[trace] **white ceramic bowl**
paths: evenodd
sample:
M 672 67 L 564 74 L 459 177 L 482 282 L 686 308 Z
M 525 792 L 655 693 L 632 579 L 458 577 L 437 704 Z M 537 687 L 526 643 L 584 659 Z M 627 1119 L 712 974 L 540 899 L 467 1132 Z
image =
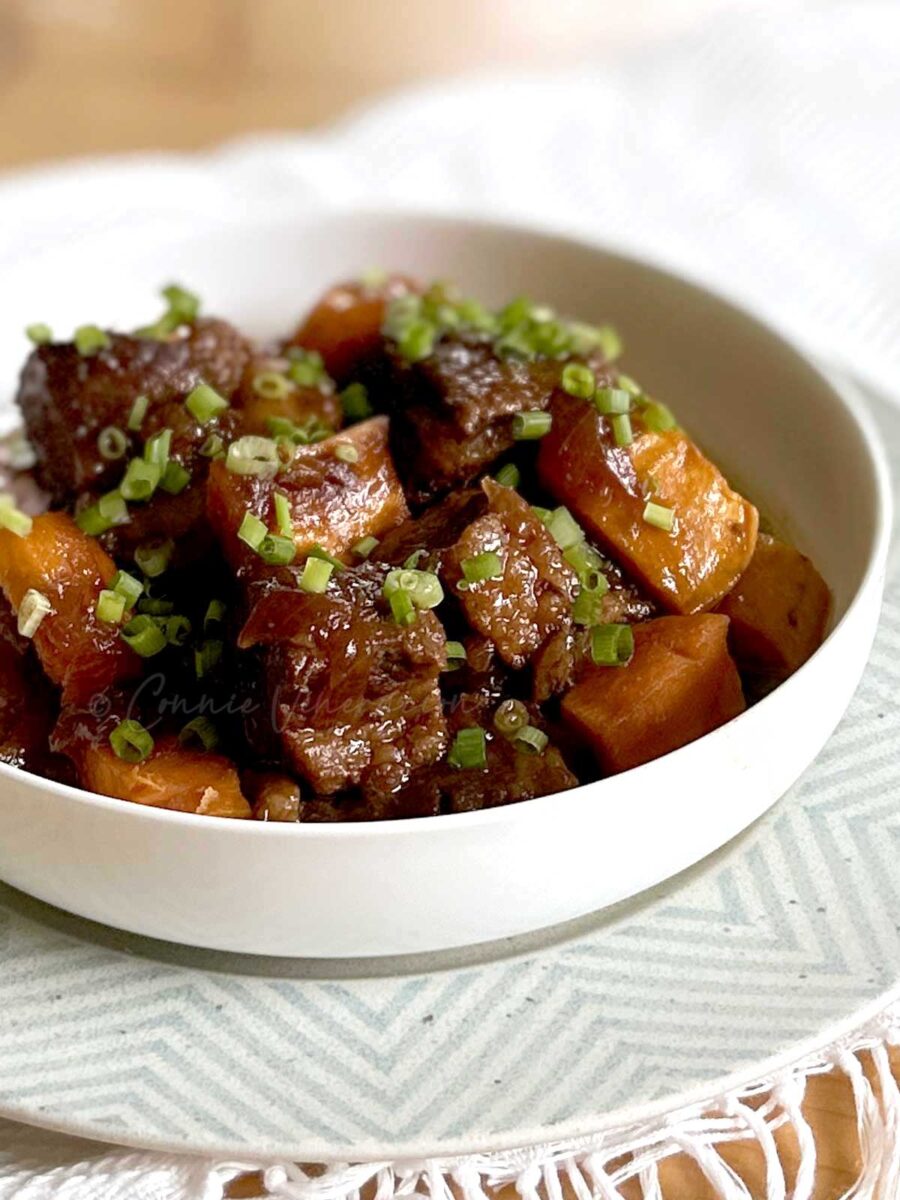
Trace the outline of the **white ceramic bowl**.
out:
M 324 285 L 376 263 L 428 277 L 453 277 L 472 293 L 497 302 L 523 292 L 586 320 L 611 319 L 625 335 L 627 368 L 667 401 L 732 477 L 816 563 L 834 592 L 833 629 L 823 647 L 786 684 L 734 721 L 691 745 L 628 773 L 557 795 L 479 813 L 367 824 L 286 826 L 232 822 L 149 809 L 57 785 L 0 765 L 0 878 L 54 905 L 129 931 L 198 946 L 271 955 L 354 957 L 434 950 L 512 935 L 575 917 L 638 892 L 695 862 L 741 831 L 782 795 L 817 754 L 845 710 L 868 656 L 881 600 L 890 512 L 886 467 L 859 401 L 839 389 L 773 331 L 720 297 L 653 267 L 585 244 L 499 225 L 424 217 L 356 214 L 293 222 L 251 221 L 176 238 L 162 230 L 146 238 L 102 237 L 43 260 L 31 260 L 3 284 L 24 319 L 42 319 L 63 330 L 87 320 L 126 326 L 145 321 L 158 285 L 174 277 L 201 291 L 207 307 L 260 335 L 287 330 Z M 20 329 L 0 328 L 0 378 L 10 394 L 24 347 Z

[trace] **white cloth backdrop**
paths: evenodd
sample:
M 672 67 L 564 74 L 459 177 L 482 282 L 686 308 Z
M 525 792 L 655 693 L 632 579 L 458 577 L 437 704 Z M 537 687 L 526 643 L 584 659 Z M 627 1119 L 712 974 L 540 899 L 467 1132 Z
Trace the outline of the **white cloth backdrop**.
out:
M 900 389 L 900 3 L 888 1 L 727 7 L 687 32 L 622 48 L 568 73 L 479 78 L 398 96 L 318 136 L 271 136 L 225 147 L 196 164 L 162 157 L 137 194 L 127 173 L 100 165 L 78 173 L 53 171 L 0 188 L 0 264 L 100 228 L 202 202 L 218 215 L 246 204 L 296 210 L 322 202 L 346 207 L 382 202 L 506 216 L 584 234 L 648 254 L 745 299 L 826 360 L 844 366 L 889 393 Z M 106 1149 L 0 1122 L 0 1200 L 118 1200 L 192 1200 L 220 1195 L 219 1178 L 207 1164 Z M 863 1088 L 858 1091 L 861 1121 L 868 1111 L 871 1170 L 857 1195 L 869 1195 L 879 1172 L 897 1168 L 897 1111 L 879 1126 Z M 533 1157 L 479 1165 L 472 1179 L 518 1178 L 526 1196 L 541 1172 Z M 582 1149 L 578 1167 L 597 1195 L 611 1195 L 595 1146 Z M 741 1195 L 727 1173 L 706 1162 L 722 1195 Z M 193 169 L 207 186 L 172 188 L 173 179 Z M 790 1110 L 798 1088 L 789 1080 L 773 1119 Z M 403 1174 L 381 1173 L 386 1195 Z M 300 1195 L 307 1186 L 298 1178 L 283 1194 Z M 643 1178 L 652 1196 L 655 1169 L 649 1164 Z M 544 1153 L 547 1160 L 573 1154 L 572 1147 Z M 334 1194 L 352 1192 L 353 1181 L 343 1177 Z M 784 1195 L 773 1168 L 771 1195 Z M 404 1188 L 417 1186 L 414 1170 Z M 634 1129 L 622 1141 L 635 1145 Z

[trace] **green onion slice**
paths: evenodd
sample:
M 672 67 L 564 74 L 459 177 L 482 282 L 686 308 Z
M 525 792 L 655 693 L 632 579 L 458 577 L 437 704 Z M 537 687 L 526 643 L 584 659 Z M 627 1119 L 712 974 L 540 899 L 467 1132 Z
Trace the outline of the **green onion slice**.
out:
M 546 523 L 547 529 L 563 551 L 578 545 L 584 541 L 584 533 L 567 508 L 561 506 L 552 511 Z
M 461 642 L 449 639 L 446 643 L 446 648 L 447 670 L 455 670 L 462 666 L 463 663 L 467 661 L 467 655 L 465 647 Z
M 542 438 L 550 431 L 552 424 L 552 417 L 549 413 L 538 410 L 526 410 L 515 414 L 513 419 L 512 433 L 515 440 L 536 440 Z
M 254 435 L 247 435 L 236 440 L 229 445 L 226 458 L 226 468 L 231 472 L 239 475 L 256 477 L 263 479 L 272 478 L 277 474 L 280 464 L 277 444 L 271 439 Z
M 516 747 L 525 751 L 539 754 L 543 752 L 549 741 L 548 734 L 531 724 L 527 724 L 517 731 L 514 738 Z
M 182 745 L 198 745 L 205 751 L 213 750 L 219 743 L 219 736 L 215 726 L 209 718 L 204 716 L 199 716 L 187 722 L 179 732 L 178 739 Z
M 633 431 L 631 423 L 631 419 L 628 413 L 624 413 L 615 415 L 611 417 L 611 422 L 614 440 L 618 447 L 623 448 L 630 446 L 634 440 Z
M 332 562 L 321 558 L 310 556 L 306 561 L 298 583 L 300 589 L 311 594 L 322 594 L 326 591 L 334 569 Z
M 339 442 L 335 445 L 334 454 L 335 458 L 343 462 L 350 464 L 354 464 L 358 462 L 359 458 L 359 452 L 356 446 L 348 442 Z
M 404 626 L 410 625 L 414 622 L 416 614 L 416 606 L 410 592 L 402 588 L 398 588 L 389 594 L 389 603 L 393 617 L 397 624 Z
M 134 552 L 134 559 L 137 565 L 147 577 L 154 578 L 164 573 L 168 567 L 174 548 L 174 544 L 170 539 L 161 542 L 147 543 L 136 548 Z
M 673 412 L 665 405 L 656 401 L 650 401 L 642 409 L 641 416 L 645 426 L 653 432 L 660 433 L 673 429 L 677 424 Z
M 507 463 L 500 469 L 495 477 L 497 483 L 514 489 L 519 487 L 521 480 L 521 474 L 518 467 L 513 463 Z
M 194 652 L 195 675 L 199 680 L 211 672 L 221 661 L 224 651 L 224 642 L 218 639 L 206 639 Z
M 128 429 L 133 432 L 139 431 L 146 416 L 149 405 L 149 398 L 145 395 L 139 395 L 133 402 L 126 424 Z
M 137 654 L 144 658 L 152 657 L 164 650 L 168 644 L 166 636 L 158 621 L 148 614 L 139 614 L 131 619 L 121 630 L 121 637 Z
M 276 534 L 267 534 L 255 551 L 263 561 L 269 565 L 280 566 L 291 564 L 296 555 L 296 546 L 292 538 Z
M 109 740 L 112 749 L 118 758 L 126 762 L 134 764 L 144 761 L 152 752 L 154 748 L 154 740 L 150 733 L 137 721 L 132 719 L 126 719 L 119 723 L 110 733 Z
M 204 632 L 209 632 L 211 627 L 216 626 L 221 626 L 224 622 L 227 611 L 227 606 L 221 599 L 214 599 L 209 602 L 204 616 L 203 625 Z
M 675 514 L 672 508 L 657 503 L 653 501 L 648 501 L 643 511 L 643 520 L 650 525 L 667 532 L 671 532 L 674 526 Z
M 588 400 L 593 394 L 596 386 L 596 380 L 593 371 L 584 364 L 572 362 L 565 365 L 562 372 L 562 387 L 571 396 Z
M 53 608 L 49 599 L 37 589 L 29 588 L 25 593 L 19 606 L 17 616 L 17 629 L 20 636 L 32 639 L 46 616 L 53 612 Z
M 128 447 L 128 440 L 126 434 L 116 426 L 110 426 L 103 429 L 98 436 L 97 441 L 98 452 L 102 458 L 108 461 L 114 461 L 120 459 L 126 454 Z
M 169 428 L 165 428 L 150 437 L 145 443 L 143 455 L 145 462 L 156 465 L 160 471 L 160 475 L 164 472 L 169 460 L 172 437 L 173 431 Z
M 372 536 L 368 536 L 357 542 L 352 548 L 353 553 L 360 558 L 367 559 L 377 547 L 379 543 L 377 538 Z
M 597 390 L 593 399 L 594 406 L 601 415 L 610 416 L 621 414 L 627 414 L 631 409 L 632 398 L 628 391 L 620 388 L 613 388 L 606 387 Z
M 25 330 L 26 335 L 31 342 L 37 346 L 43 345 L 52 342 L 53 336 L 50 326 L 45 323 L 38 322 L 28 325 Z
M 33 522 L 32 518 L 20 510 L 15 504 L 13 497 L 7 493 L 2 493 L 0 497 L 0 528 L 5 528 L 17 536 L 22 537 L 28 536 L 32 530 Z
M 177 614 L 166 618 L 162 625 L 167 642 L 174 646 L 182 646 L 186 644 L 192 632 L 192 623 L 185 615 Z
M 184 491 L 191 480 L 191 473 L 181 464 L 173 460 L 168 462 L 160 480 L 159 487 L 170 494 L 177 495 Z
M 373 409 L 368 397 L 367 389 L 361 383 L 351 383 L 339 394 L 344 414 L 348 421 L 364 419 L 372 415 Z
M 156 463 L 134 458 L 129 461 L 119 487 L 120 494 L 128 501 L 145 501 L 151 497 L 159 484 L 162 475 L 161 468 Z
M 591 644 L 590 649 L 592 661 L 599 666 L 622 666 L 629 662 L 634 652 L 634 638 L 631 626 L 626 624 L 604 624 L 594 626 L 591 630 Z
M 122 621 L 126 606 L 126 597 L 120 593 L 113 590 L 103 589 L 100 593 L 95 608 L 96 616 L 100 621 L 117 624 Z
M 495 711 L 493 720 L 496 728 L 503 735 L 509 737 L 513 736 L 528 724 L 528 710 L 522 701 L 515 699 L 509 699 L 502 702 Z
M 279 400 L 286 399 L 294 390 L 294 386 L 291 380 L 284 375 L 276 371 L 269 370 L 257 374 L 252 381 L 252 389 L 258 395 L 266 399 Z
M 74 343 L 79 354 L 83 356 L 92 356 L 109 347 L 111 343 L 109 336 L 96 325 L 83 325 L 76 329 L 73 336 Z
M 503 565 L 500 557 L 496 552 L 487 551 L 462 560 L 461 567 L 466 582 L 470 584 L 503 577 Z
M 449 751 L 447 757 L 448 764 L 458 769 L 484 769 L 487 764 L 485 731 L 481 728 L 476 726 L 471 726 L 459 730 Z
M 229 407 L 229 402 L 211 387 L 204 383 L 199 383 L 189 394 L 185 400 L 185 406 L 189 412 L 199 424 L 204 425 L 217 418 Z
M 110 586 L 112 590 L 125 598 L 127 608 L 133 606 L 144 592 L 143 584 L 133 576 L 122 570 L 118 570 L 111 580 Z
M 251 512 L 246 511 L 237 532 L 237 537 L 252 549 L 257 550 L 267 535 L 268 530 L 264 522 Z
M 285 537 L 293 537 L 293 526 L 290 502 L 288 496 L 282 492 L 276 490 L 273 495 L 276 525 L 280 534 Z

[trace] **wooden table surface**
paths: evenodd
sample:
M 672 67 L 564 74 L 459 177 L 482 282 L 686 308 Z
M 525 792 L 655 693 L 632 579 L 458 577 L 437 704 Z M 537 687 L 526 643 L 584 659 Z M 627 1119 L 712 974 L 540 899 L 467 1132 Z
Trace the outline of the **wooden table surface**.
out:
M 633 0 L 624 6 L 593 0 L 385 0 L 65 0 L 0 0 L 0 169 L 53 158 L 141 149 L 192 149 L 260 129 L 302 129 L 336 118 L 396 87 L 488 66 L 556 66 L 614 53 L 636 38 L 662 38 L 720 4 L 720 0 Z M 815 1200 L 834 1200 L 854 1180 L 858 1162 L 855 1111 L 848 1081 L 838 1074 L 811 1079 L 805 1113 L 815 1128 L 819 1162 Z M 703 1200 L 711 1194 L 697 1167 L 681 1158 L 664 1164 L 662 1176 L 666 1200 Z M 754 1197 L 764 1196 L 761 1157 L 752 1147 L 735 1143 L 724 1154 L 746 1179 Z M 796 1162 L 796 1141 L 785 1133 L 778 1144 L 789 1173 Z M 260 1195 L 258 1178 L 248 1177 L 231 1190 L 234 1197 Z M 512 1188 L 503 1200 L 516 1200 Z

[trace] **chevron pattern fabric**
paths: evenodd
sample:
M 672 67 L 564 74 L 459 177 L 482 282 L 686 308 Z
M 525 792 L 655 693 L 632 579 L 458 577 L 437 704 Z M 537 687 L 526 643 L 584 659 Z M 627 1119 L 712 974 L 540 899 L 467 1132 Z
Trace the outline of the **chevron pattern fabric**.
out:
M 767 816 L 704 863 L 642 897 L 566 928 L 499 947 L 372 970 L 365 964 L 265 963 L 169 948 L 97 929 L 0 887 L 0 1114 L 114 1141 L 318 1161 L 451 1153 L 524 1144 L 595 1130 L 640 1107 L 672 1105 L 689 1093 L 712 1092 L 725 1077 L 759 1075 L 766 1061 L 827 1039 L 900 983 L 900 544 L 895 540 L 883 617 L 868 672 L 846 718 L 813 768 Z M 897 475 L 900 470 L 900 411 L 882 406 L 877 411 Z

